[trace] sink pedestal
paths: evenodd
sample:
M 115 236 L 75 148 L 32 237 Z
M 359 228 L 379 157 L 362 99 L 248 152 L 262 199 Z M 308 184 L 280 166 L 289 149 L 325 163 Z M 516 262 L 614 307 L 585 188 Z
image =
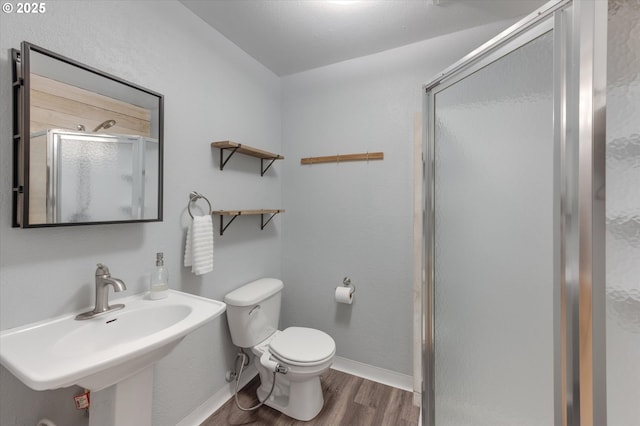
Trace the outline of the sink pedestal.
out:
M 89 426 L 151 426 L 153 378 L 154 380 L 153 363 L 134 375 L 102 390 L 90 393 L 90 411 Z

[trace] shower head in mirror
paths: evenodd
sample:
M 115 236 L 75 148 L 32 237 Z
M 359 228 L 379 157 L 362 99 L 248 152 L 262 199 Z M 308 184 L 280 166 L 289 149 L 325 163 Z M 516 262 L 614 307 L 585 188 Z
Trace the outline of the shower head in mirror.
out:
M 100 124 L 95 128 L 91 131 L 96 132 L 103 129 L 107 129 L 115 125 L 116 123 L 116 121 L 112 119 L 108 120 L 106 120 Z

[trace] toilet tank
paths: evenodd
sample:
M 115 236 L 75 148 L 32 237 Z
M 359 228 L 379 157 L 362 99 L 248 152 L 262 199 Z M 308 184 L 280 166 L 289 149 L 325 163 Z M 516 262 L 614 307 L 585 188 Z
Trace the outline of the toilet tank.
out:
M 224 297 L 224 301 L 227 305 L 227 317 L 232 340 L 235 345 L 242 348 L 253 347 L 265 339 L 277 330 L 279 321 L 281 301 L 281 292 L 283 288 L 282 280 L 270 278 L 262 278 L 244 285 L 229 293 Z

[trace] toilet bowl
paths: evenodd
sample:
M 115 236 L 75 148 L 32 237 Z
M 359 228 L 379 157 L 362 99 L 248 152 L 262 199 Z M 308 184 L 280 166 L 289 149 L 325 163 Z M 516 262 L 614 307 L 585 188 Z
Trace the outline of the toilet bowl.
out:
M 335 344 L 332 338 L 324 332 L 309 328 L 291 327 L 281 331 L 277 331 L 264 341 L 252 348 L 255 358 L 255 364 L 260 374 L 261 384 L 257 392 L 259 399 L 264 400 L 272 387 L 273 375 L 261 362 L 262 357 L 266 351 L 270 358 L 286 369 L 286 374 L 276 374 L 276 380 L 275 387 L 265 404 L 295 419 L 306 421 L 315 417 L 322 409 L 324 400 L 319 376 L 327 371 L 333 362 L 335 351 Z
M 251 282 L 226 295 L 228 322 L 234 344 L 242 348 L 250 348 L 254 356 L 254 362 L 260 376 L 261 384 L 257 391 L 258 398 L 267 405 L 297 420 L 308 421 L 315 417 L 322 409 L 324 401 L 319 377 L 332 365 L 335 354 L 335 342 L 329 335 L 319 330 L 303 327 L 290 327 L 281 331 L 277 329 L 283 284 L 280 280 L 266 278 Z M 273 370 L 279 371 L 274 375 Z

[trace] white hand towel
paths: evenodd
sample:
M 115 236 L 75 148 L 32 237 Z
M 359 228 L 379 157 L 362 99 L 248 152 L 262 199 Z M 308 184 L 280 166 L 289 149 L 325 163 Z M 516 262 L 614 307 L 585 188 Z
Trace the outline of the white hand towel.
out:
M 187 236 L 185 248 L 184 262 L 184 266 L 191 266 L 193 274 L 200 275 L 213 271 L 213 226 L 210 214 L 205 216 L 195 216 L 189 226 L 187 232 Z

